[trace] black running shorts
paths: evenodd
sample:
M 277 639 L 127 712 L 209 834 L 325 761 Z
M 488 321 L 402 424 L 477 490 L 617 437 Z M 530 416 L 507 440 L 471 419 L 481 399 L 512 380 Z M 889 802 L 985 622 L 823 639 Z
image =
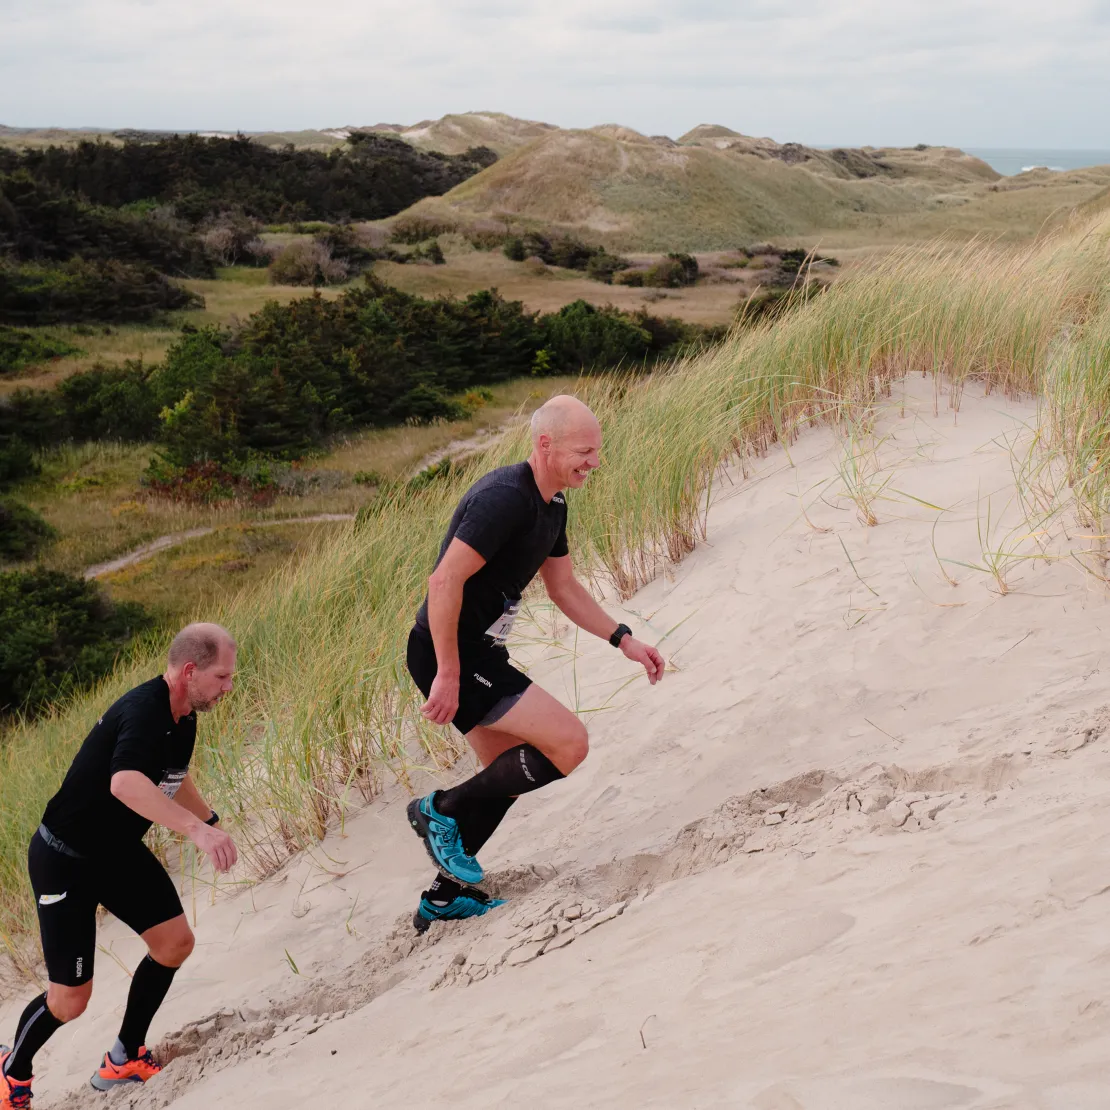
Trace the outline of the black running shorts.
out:
M 460 645 L 460 672 L 459 705 L 452 722 L 455 728 L 464 735 L 480 724 L 491 724 L 518 699 L 531 684 L 531 679 L 511 664 L 508 651 L 502 646 L 479 644 Z M 428 696 L 438 668 L 433 642 L 429 633 L 416 624 L 410 633 L 407 652 L 407 663 L 410 674 L 424 696 Z
M 138 934 L 184 913 L 176 889 L 165 869 L 140 839 L 96 860 L 72 858 L 48 845 L 37 831 L 28 850 L 28 868 L 37 906 L 43 950 L 50 982 L 77 987 L 93 978 L 97 906 L 103 906 Z

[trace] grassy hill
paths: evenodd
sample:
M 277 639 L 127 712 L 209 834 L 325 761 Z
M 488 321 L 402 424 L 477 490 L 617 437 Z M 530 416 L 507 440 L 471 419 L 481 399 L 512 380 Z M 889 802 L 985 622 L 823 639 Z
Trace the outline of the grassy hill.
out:
M 1089 170 L 1032 181 L 1022 197 L 1001 199 L 1012 186 L 981 161 L 953 148 L 893 149 L 885 148 L 827 151 L 742 136 L 721 127 L 703 126 L 677 140 L 650 138 L 615 124 L 590 130 L 554 130 L 505 155 L 498 162 L 441 197 L 422 201 L 410 211 L 432 219 L 461 222 L 490 220 L 573 231 L 620 251 L 721 250 L 762 239 L 840 235 L 848 241 L 921 237 L 950 231 L 999 233 L 1021 237 L 1036 232 L 1047 216 L 1085 201 L 1110 182 L 1110 171 Z
M 553 125 L 541 122 L 519 119 L 500 112 L 476 112 L 449 114 L 438 120 L 425 120 L 410 126 L 381 124 L 366 129 L 371 130 L 386 130 L 397 135 L 421 149 L 439 151 L 445 153 L 462 153 L 475 146 L 487 146 L 502 156 L 546 134 L 560 130 Z

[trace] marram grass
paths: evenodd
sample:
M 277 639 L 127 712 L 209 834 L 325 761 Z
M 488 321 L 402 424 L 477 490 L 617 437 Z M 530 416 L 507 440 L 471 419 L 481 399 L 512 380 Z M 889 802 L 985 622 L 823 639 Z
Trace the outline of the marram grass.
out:
M 777 324 L 735 332 L 719 346 L 646 378 L 584 382 L 580 394 L 596 409 L 605 433 L 602 467 L 571 501 L 572 546 L 583 573 L 606 578 L 626 596 L 656 572 L 662 560 L 682 558 L 703 536 L 708 495 L 720 466 L 794 438 L 807 424 L 826 421 L 849 424 L 899 376 L 915 371 L 961 382 L 971 377 L 1011 393 L 1043 391 L 1051 441 L 1069 462 L 1080 504 L 1102 521 L 1110 487 L 1110 299 L 1106 280 L 1110 219 L 1102 218 L 1018 250 L 982 243 L 904 248 L 872 269 L 849 275 Z M 196 614 L 225 623 L 239 640 L 239 678 L 229 702 L 201 723 L 195 768 L 205 793 L 230 822 L 258 873 L 266 873 L 298 848 L 312 844 L 348 810 L 417 766 L 445 766 L 461 749 L 447 730 L 429 728 L 416 713 L 420 701 L 404 670 L 405 640 L 451 509 L 478 471 L 526 456 L 524 430 L 501 440 L 485 457 L 414 495 L 381 498 L 365 521 L 216 611 Z M 83 735 L 106 705 L 130 686 L 161 671 L 164 643 L 156 643 L 136 662 L 38 722 L 13 729 L 0 756 L 0 929 L 11 938 L 30 935 L 35 911 L 25 876 L 26 844 Z

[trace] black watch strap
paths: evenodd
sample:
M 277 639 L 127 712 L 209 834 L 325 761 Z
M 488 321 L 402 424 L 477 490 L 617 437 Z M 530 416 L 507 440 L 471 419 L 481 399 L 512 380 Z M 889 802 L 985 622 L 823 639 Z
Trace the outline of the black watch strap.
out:
M 619 647 L 622 640 L 625 635 L 631 635 L 632 629 L 621 622 L 609 639 L 610 644 L 614 647 Z
M 218 813 L 213 810 L 211 815 L 205 822 L 206 825 L 213 826 L 219 822 L 220 818 Z

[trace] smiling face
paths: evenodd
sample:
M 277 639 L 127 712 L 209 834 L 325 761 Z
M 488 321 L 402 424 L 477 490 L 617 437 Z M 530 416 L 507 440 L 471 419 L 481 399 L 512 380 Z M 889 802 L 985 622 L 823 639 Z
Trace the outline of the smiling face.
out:
M 600 426 L 592 414 L 586 411 L 571 420 L 553 436 L 542 435 L 538 447 L 545 452 L 548 470 L 552 477 L 557 480 L 561 488 L 577 489 L 583 486 L 590 472 L 600 466 L 599 454 L 602 446 L 602 435 Z
M 236 649 L 225 642 L 221 647 L 215 661 L 202 671 L 192 662 L 185 664 L 182 670 L 188 700 L 194 710 L 204 712 L 211 710 L 232 689 L 236 663 Z

